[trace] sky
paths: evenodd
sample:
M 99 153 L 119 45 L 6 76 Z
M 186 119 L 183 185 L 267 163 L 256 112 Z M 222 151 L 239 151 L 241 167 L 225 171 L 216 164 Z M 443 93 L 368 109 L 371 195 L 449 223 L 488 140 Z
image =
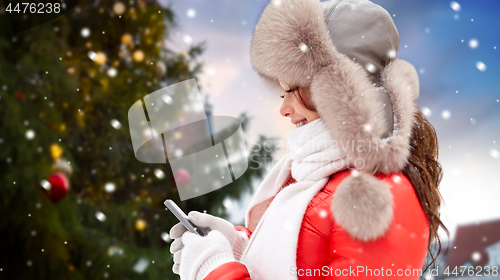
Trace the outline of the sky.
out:
M 397 57 L 413 64 L 419 73 L 420 93 L 417 103 L 437 131 L 440 151 L 439 160 L 443 167 L 444 175 L 440 188 L 445 204 L 441 207 L 442 219 L 453 237 L 457 226 L 500 218 L 500 1 L 487 0 L 483 1 L 401 0 L 374 0 L 373 2 L 383 7 L 391 14 L 400 36 L 400 45 Z M 206 41 L 206 50 L 198 60 L 204 63 L 203 73 L 196 79 L 204 94 L 208 94 L 213 107 L 213 115 L 237 117 L 240 113 L 246 112 L 252 117 L 250 127 L 245 133 L 250 145 L 257 134 L 275 137 L 287 147 L 275 155 L 280 158 L 288 152 L 286 133 L 294 128 L 289 119 L 280 115 L 281 93 L 271 92 L 264 84 L 252 68 L 249 57 L 250 44 L 254 28 L 269 0 L 161 0 L 161 4 L 172 7 L 179 22 L 166 46 L 175 50 L 187 50 L 190 45 Z M 251 197 L 247 197 L 241 201 L 232 203 L 232 222 L 241 222 Z M 447 236 L 440 232 L 441 239 L 447 240 Z

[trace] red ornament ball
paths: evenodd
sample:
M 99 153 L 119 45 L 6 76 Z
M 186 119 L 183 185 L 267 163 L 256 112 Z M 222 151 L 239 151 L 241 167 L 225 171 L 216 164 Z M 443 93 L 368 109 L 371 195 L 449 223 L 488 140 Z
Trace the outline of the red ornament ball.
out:
M 15 94 L 16 99 L 23 101 L 25 101 L 26 97 L 26 95 L 23 91 L 19 91 L 15 93 Z
M 54 203 L 58 202 L 66 196 L 69 190 L 69 182 L 67 178 L 64 174 L 60 172 L 56 172 L 50 176 L 49 182 L 50 184 L 50 189 L 44 189 L 50 200 Z
M 186 185 L 189 181 L 190 180 L 190 176 L 189 172 L 183 169 L 180 169 L 175 172 L 174 177 L 177 187 L 181 187 Z

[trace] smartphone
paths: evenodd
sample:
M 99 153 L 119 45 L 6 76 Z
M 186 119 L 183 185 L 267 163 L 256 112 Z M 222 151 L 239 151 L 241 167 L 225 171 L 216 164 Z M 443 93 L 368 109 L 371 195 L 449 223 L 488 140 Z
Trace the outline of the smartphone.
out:
M 190 221 L 187 216 L 177 205 L 173 200 L 169 199 L 167 199 L 164 203 L 165 205 L 190 232 L 193 233 L 197 234 L 201 236 L 202 236 L 206 235 Z

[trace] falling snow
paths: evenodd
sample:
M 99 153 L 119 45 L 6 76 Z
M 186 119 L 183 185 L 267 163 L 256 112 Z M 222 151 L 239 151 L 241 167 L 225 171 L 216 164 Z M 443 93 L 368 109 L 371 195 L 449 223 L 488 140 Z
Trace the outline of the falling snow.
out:
M 121 128 L 121 124 L 118 120 L 114 119 L 112 119 L 111 122 L 111 126 L 116 129 L 120 129 Z
M 422 113 L 427 117 L 433 116 L 432 115 L 432 111 L 427 107 L 423 107 L 422 109 Z
M 486 71 L 487 67 L 483 62 L 479 61 L 476 64 L 476 66 L 479 70 L 483 72 Z
M 462 9 L 461 8 L 460 4 L 455 1 L 453 1 L 450 3 L 450 7 L 456 12 L 458 12 Z
M 44 189 L 49 190 L 51 189 L 51 184 L 46 180 L 42 180 L 41 183 L 41 185 Z
M 169 242 L 171 240 L 169 234 L 167 232 L 163 232 L 161 233 L 161 237 L 165 242 Z
M 155 169 L 154 172 L 155 176 L 159 179 L 163 179 L 165 176 L 164 172 L 163 171 L 159 169 Z
M 389 58 L 395 58 L 397 54 L 395 50 L 394 49 L 390 49 L 392 50 L 389 50 L 387 54 L 388 54 Z
M 365 132 L 370 132 L 372 129 L 372 125 L 370 124 L 365 124 L 363 127 Z
M 90 33 L 90 29 L 85 27 L 86 28 L 82 28 L 81 32 L 81 36 L 85 38 L 89 37 L 91 32 Z
M 196 11 L 193 9 L 189 9 L 187 12 L 187 16 L 190 18 L 194 18 L 196 15 Z
M 95 215 L 98 220 L 102 222 L 104 222 L 106 219 L 106 217 L 102 212 L 98 211 Z
M 451 114 L 449 110 L 444 110 L 441 115 L 443 119 L 449 119 L 451 116 Z
M 116 185 L 114 183 L 110 182 L 109 182 L 105 184 L 104 189 L 107 193 L 111 193 L 115 191 L 116 189 Z
M 479 44 L 478 40 L 474 38 L 472 38 L 469 42 L 469 47 L 473 49 L 477 48 Z
M 393 175 L 392 178 L 393 181 L 397 184 L 399 184 L 401 181 L 401 177 L 397 175 Z
M 173 102 L 173 100 L 171 96 L 167 94 L 164 94 L 162 97 L 162 99 L 165 103 L 170 104 L 174 103 Z
M 193 40 L 192 39 L 189 35 L 185 34 L 184 36 L 183 34 L 183 40 L 186 44 L 190 45 L 191 44 Z
M 365 67 L 366 67 L 367 70 L 371 73 L 375 73 L 376 69 L 376 67 L 371 63 L 367 63 Z
M 500 156 L 499 150 L 498 152 L 496 149 L 492 149 L 490 150 L 490 154 L 494 159 L 498 159 Z
M 272 4 L 277 7 L 281 5 L 281 0 L 272 0 Z
M 328 211 L 324 209 L 323 209 L 319 212 L 319 216 L 322 218 L 324 218 L 328 216 Z
M 471 256 L 473 261 L 477 262 L 478 261 L 481 259 L 481 254 L 478 252 L 473 252 Z
M 90 51 L 89 50 L 88 55 L 91 60 L 94 60 L 96 56 L 96 53 L 92 51 Z
M 301 42 L 299 45 L 299 49 L 303 52 L 307 52 L 309 48 L 308 47 L 305 43 Z
M 34 131 L 30 129 L 30 131 L 29 129 L 26 133 L 26 137 L 28 140 L 32 140 L 35 136 L 35 132 Z
M 107 72 L 108 76 L 113 77 L 115 77 L 117 74 L 117 70 L 114 68 L 109 68 Z
M 231 208 L 233 203 L 232 202 L 229 198 L 225 198 L 223 202 L 224 207 L 227 207 L 225 208 L 229 209 Z

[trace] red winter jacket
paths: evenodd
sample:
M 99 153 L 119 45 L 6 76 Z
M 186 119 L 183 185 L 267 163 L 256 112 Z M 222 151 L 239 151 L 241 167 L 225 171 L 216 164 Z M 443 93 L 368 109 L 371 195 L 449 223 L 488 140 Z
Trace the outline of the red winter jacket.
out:
M 427 218 L 412 185 L 402 173 L 382 174 L 373 175 L 389 185 L 393 198 L 393 204 L 394 216 L 393 221 L 385 235 L 373 241 L 363 242 L 355 240 L 337 223 L 332 219 L 321 218 L 320 211 L 327 210 L 331 217 L 330 206 L 337 186 L 351 173 L 350 169 L 332 175 L 329 181 L 325 186 L 311 201 L 305 213 L 299 234 L 297 248 L 297 267 L 296 274 L 298 279 L 315 279 L 319 280 L 336 279 L 395 279 L 391 277 L 410 279 L 418 279 L 420 275 L 428 248 L 429 226 Z M 224 280 L 251 279 L 247 269 L 244 264 L 237 262 L 230 262 L 220 266 L 208 274 L 203 280 Z M 236 229 L 246 232 L 250 238 L 251 232 L 246 228 L 238 225 Z M 283 275 L 283 279 L 287 279 L 289 275 Z

